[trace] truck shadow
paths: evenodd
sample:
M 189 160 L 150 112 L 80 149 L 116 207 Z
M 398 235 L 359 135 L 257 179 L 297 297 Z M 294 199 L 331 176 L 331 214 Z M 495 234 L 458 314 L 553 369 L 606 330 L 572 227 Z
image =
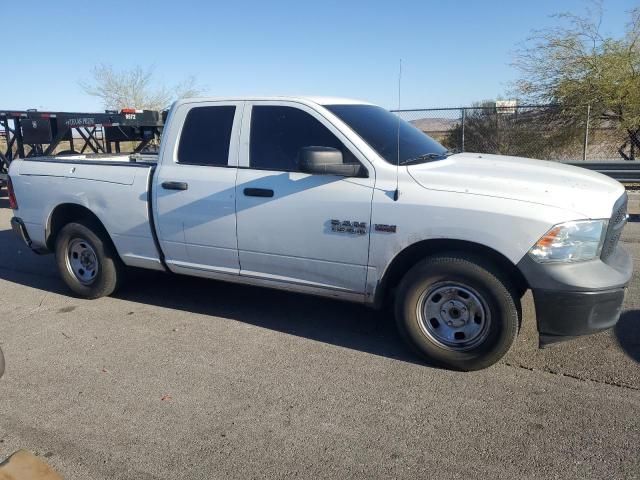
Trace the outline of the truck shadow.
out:
M 618 323 L 614 329 L 615 336 L 620 346 L 628 356 L 640 364 L 640 310 L 635 309 L 623 312 Z
M 426 364 L 408 349 L 397 333 L 391 314 L 384 311 L 375 311 L 360 305 L 294 293 L 150 271 L 133 269 L 128 272 L 126 284 L 113 296 L 122 300 L 192 313 L 219 317 L 346 348 L 417 364 Z M 0 230 L 0 279 L 61 295 L 71 295 L 57 275 L 53 255 L 39 256 L 35 255 L 22 245 L 10 230 Z
M 357 304 L 276 290 L 184 276 L 165 274 L 141 270 L 130 271 L 127 285 L 113 296 L 119 299 L 193 313 L 221 317 L 288 334 L 359 351 L 413 363 L 425 363 L 409 351 L 397 332 L 391 313 L 385 310 L 376 311 Z

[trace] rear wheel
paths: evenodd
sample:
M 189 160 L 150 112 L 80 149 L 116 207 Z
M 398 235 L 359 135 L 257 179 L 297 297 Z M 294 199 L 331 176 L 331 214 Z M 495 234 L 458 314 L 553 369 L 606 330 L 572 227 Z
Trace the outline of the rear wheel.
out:
M 462 370 L 476 370 L 488 367 L 498 361 L 509 349 L 517 335 L 519 324 L 519 300 L 511 292 L 511 288 L 492 266 L 475 257 L 462 254 L 450 254 L 427 258 L 416 265 L 405 275 L 397 291 L 396 306 L 396 317 L 400 333 L 420 355 L 450 368 Z
M 66 284 L 73 292 L 82 297 L 92 299 L 110 295 L 117 289 L 124 276 L 124 266 L 112 246 L 110 241 L 99 227 L 90 222 L 70 223 L 63 227 L 57 236 L 55 246 L 56 260 L 59 272 Z

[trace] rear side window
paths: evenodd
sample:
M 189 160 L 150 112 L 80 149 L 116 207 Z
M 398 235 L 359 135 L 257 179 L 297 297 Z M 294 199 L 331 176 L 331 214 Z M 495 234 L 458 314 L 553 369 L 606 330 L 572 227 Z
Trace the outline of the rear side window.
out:
M 184 164 L 216 166 L 228 166 L 228 161 L 230 140 L 236 106 L 207 106 L 192 108 L 187 114 L 180 139 L 178 151 L 178 162 Z
M 342 151 L 344 163 L 355 164 L 359 163 L 353 155 L 336 136 L 314 117 L 298 108 L 282 106 L 254 106 L 252 110 L 250 144 L 250 167 L 257 169 L 289 171 L 295 172 L 299 171 L 298 156 L 300 151 L 303 147 L 316 146 L 331 147 Z

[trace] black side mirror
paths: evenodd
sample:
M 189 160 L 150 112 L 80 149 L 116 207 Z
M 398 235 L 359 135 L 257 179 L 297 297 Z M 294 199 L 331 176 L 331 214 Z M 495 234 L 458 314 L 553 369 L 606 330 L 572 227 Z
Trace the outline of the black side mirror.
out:
M 346 176 L 348 177 L 363 176 L 363 167 L 359 164 L 344 164 L 342 152 L 339 150 L 331 147 L 313 146 L 301 148 L 299 155 L 299 167 L 302 172 L 313 174 Z

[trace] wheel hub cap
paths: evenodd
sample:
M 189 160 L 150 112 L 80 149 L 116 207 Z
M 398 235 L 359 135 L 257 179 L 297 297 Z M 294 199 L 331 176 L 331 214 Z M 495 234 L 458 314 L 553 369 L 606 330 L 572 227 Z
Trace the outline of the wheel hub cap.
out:
M 91 245 L 85 239 L 74 239 L 68 243 L 67 255 L 66 262 L 68 270 L 78 281 L 84 285 L 89 285 L 93 283 L 97 277 L 98 270 L 99 266 L 97 256 Z
M 441 310 L 441 317 L 446 324 L 452 327 L 457 328 L 464 326 L 469 320 L 469 312 L 465 304 L 456 300 L 453 300 L 446 302 Z
M 490 321 L 489 310 L 485 300 L 481 297 L 479 293 L 470 287 L 460 283 L 448 282 L 434 285 L 422 294 L 418 303 L 418 318 L 421 329 L 429 339 L 440 346 L 450 350 L 464 351 L 475 347 L 486 338 Z

